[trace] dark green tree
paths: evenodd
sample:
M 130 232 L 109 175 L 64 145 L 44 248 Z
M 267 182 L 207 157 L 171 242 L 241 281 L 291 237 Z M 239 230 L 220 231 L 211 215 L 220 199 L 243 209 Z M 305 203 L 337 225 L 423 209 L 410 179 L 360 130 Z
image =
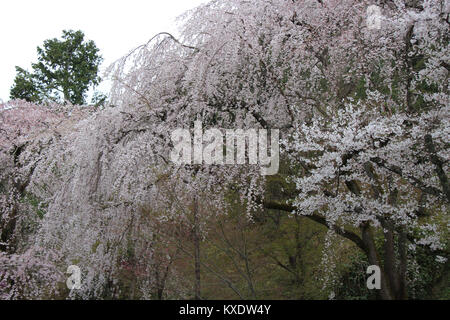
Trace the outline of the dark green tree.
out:
M 63 100 L 74 104 L 84 104 L 87 92 L 90 86 L 96 86 L 101 80 L 98 74 L 99 68 L 102 58 L 99 54 L 99 50 L 91 39 L 88 41 L 84 39 L 84 34 L 82 31 L 64 30 L 63 35 L 61 40 L 55 38 L 44 41 L 43 47 L 37 47 L 38 58 L 38 62 L 32 64 L 33 72 L 29 72 L 19 67 L 16 67 L 17 74 L 10 92 L 11 99 L 24 99 L 32 102 L 55 101 L 59 101 Z
M 13 99 L 17 98 L 22 99 L 33 102 L 39 102 L 43 100 L 43 99 L 39 85 L 36 80 L 31 73 L 17 66 L 16 67 L 16 75 L 13 86 L 10 92 L 10 97 Z

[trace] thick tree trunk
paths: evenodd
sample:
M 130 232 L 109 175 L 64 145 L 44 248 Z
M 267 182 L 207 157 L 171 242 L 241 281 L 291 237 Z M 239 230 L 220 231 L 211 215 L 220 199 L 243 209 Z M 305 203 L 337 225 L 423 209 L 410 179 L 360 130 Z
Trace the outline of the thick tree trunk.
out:
M 400 260 L 399 271 L 399 284 L 396 299 L 399 299 L 403 300 L 407 299 L 407 281 L 406 277 L 407 265 L 407 247 L 406 249 L 407 241 L 407 236 L 405 230 L 401 230 L 399 235 L 398 244 L 399 256 Z
M 198 201 L 196 196 L 194 199 L 193 213 L 194 213 L 193 239 L 194 243 L 194 266 L 195 272 L 194 293 L 194 297 L 197 301 L 201 299 L 200 291 L 201 289 L 200 264 L 200 237 L 199 232 L 198 209 Z
M 381 271 L 381 284 L 380 295 L 381 299 L 386 300 L 392 300 L 393 298 L 388 281 L 387 277 L 385 276 L 384 271 L 380 262 L 377 255 L 376 248 L 373 238 L 372 232 L 369 224 L 368 223 L 362 227 L 362 239 L 365 245 L 366 249 L 366 253 L 370 264 L 375 265 L 379 267 Z
M 394 296 L 393 298 L 397 299 L 400 288 L 400 280 L 398 271 L 396 267 L 396 260 L 394 236 L 394 232 L 392 223 L 384 219 L 381 219 L 382 227 L 385 229 L 384 234 L 385 241 L 383 246 L 384 252 L 384 270 L 392 292 Z

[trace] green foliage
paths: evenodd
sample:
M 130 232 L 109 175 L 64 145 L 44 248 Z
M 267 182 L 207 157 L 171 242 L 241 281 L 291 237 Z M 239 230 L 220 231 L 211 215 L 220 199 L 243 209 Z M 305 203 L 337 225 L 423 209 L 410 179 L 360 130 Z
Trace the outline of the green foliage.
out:
M 61 40 L 55 38 L 44 41 L 43 47 L 37 47 L 38 58 L 38 62 L 32 64 L 33 72 L 31 73 L 19 67 L 16 67 L 17 74 L 10 92 L 11 99 L 24 99 L 31 102 L 58 101 L 62 99 L 73 104 L 85 104 L 86 93 L 90 86 L 96 86 L 101 80 L 98 75 L 99 65 L 103 58 L 98 54 L 99 50 L 93 41 L 84 41 L 84 32 L 80 31 L 64 30 Z
M 17 72 L 13 87 L 11 89 L 10 93 L 10 97 L 13 99 L 17 98 L 32 102 L 38 102 L 42 101 L 42 94 L 39 88 L 39 84 L 36 80 L 31 73 L 17 66 L 16 67 L 16 72 Z
M 358 251 L 355 255 L 351 256 L 349 262 L 343 264 L 344 271 L 340 274 L 339 283 L 335 289 L 336 295 L 336 299 L 343 300 L 371 300 L 376 299 L 376 292 L 367 288 L 366 282 L 367 278 L 366 271 L 369 264 L 365 255 Z

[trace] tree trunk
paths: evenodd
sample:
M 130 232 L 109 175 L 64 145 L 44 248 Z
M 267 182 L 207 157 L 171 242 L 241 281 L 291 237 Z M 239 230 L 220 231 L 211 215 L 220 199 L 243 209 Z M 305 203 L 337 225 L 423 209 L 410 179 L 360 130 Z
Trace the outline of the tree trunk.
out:
M 200 237 L 199 232 L 198 209 L 198 202 L 197 197 L 194 197 L 194 204 L 193 208 L 194 218 L 193 234 L 194 248 L 194 265 L 195 273 L 194 292 L 194 296 L 195 300 L 201 300 L 200 289 L 201 280 L 200 275 Z
M 407 267 L 407 247 L 406 249 L 407 239 L 406 232 L 403 228 L 399 234 L 398 244 L 400 261 L 399 270 L 399 286 L 396 299 L 407 300 L 407 281 L 406 277 Z
M 370 265 L 375 265 L 379 267 L 381 271 L 381 284 L 380 295 L 381 299 L 386 300 L 391 300 L 393 299 L 388 282 L 387 278 L 384 274 L 383 269 L 377 255 L 376 249 L 371 230 L 370 226 L 367 222 L 362 228 L 362 239 L 365 245 L 367 251 L 366 252 Z
M 400 280 L 397 268 L 396 267 L 396 258 L 394 240 L 394 233 L 393 226 L 391 222 L 385 219 L 381 219 L 382 227 L 386 230 L 384 233 L 385 240 L 384 243 L 384 270 L 387 277 L 387 280 L 396 300 L 400 291 Z

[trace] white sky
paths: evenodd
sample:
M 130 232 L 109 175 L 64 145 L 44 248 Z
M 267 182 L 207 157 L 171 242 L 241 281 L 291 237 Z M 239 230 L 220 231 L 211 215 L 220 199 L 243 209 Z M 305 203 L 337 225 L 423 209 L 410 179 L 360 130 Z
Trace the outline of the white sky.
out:
M 85 34 L 85 38 L 94 41 L 104 59 L 101 70 L 136 47 L 144 43 L 157 33 L 163 31 L 175 31 L 174 19 L 184 12 L 208 1 L 206 0 L 80 0 L 75 1 L 61 0 L 3 0 L 0 7 L 0 99 L 5 102 L 9 100 L 9 91 L 14 81 L 16 65 L 31 71 L 31 63 L 37 61 L 36 47 L 41 46 L 46 39 L 61 37 L 63 29 L 82 30 Z

